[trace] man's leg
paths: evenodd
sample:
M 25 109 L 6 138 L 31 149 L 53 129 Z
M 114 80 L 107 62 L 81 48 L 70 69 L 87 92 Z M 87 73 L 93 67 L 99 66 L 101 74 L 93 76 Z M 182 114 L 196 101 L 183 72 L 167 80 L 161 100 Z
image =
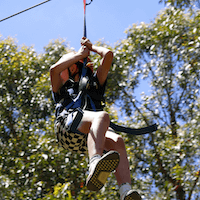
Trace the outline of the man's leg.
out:
M 123 138 L 118 134 L 117 134 L 112 131 L 107 131 L 106 135 L 105 144 L 105 149 L 109 151 L 112 150 L 113 150 L 117 151 L 120 155 L 120 161 L 118 166 L 116 169 L 115 174 L 118 184 L 120 188 L 120 194 L 121 200 L 127 200 L 125 199 L 134 200 L 141 200 L 141 196 L 136 191 L 132 190 L 131 189 L 131 179 L 129 166 L 129 162 L 127 156 L 126 150 Z
M 86 182 L 87 187 L 89 190 L 96 191 L 100 190 L 104 185 L 110 173 L 115 170 L 119 163 L 119 156 L 118 152 L 114 151 L 111 151 L 102 156 L 102 155 L 104 148 L 105 139 L 105 135 L 108 129 L 110 122 L 109 116 L 106 112 L 100 111 L 102 112 L 94 112 L 84 111 L 84 114 L 81 122 L 78 128 L 78 130 L 84 133 L 88 133 L 88 141 L 87 139 L 88 151 L 90 160 L 89 175 Z
M 106 112 L 102 111 L 98 112 L 86 111 L 84 111 L 84 114 L 80 124 L 78 128 L 79 131 L 83 133 L 88 134 L 88 138 L 87 141 L 89 157 L 90 159 L 95 155 L 97 154 L 102 155 L 104 149 L 105 137 L 105 133 L 107 132 L 110 122 L 109 116 Z
M 115 133 L 111 131 L 107 131 L 106 135 L 105 146 L 106 151 L 113 150 L 117 151 L 120 155 L 120 161 L 115 173 L 116 178 L 118 183 L 118 185 L 120 185 L 124 183 L 128 183 L 131 184 L 131 179 L 130 175 L 129 162 L 127 156 L 125 145 L 123 139 L 120 135 Z

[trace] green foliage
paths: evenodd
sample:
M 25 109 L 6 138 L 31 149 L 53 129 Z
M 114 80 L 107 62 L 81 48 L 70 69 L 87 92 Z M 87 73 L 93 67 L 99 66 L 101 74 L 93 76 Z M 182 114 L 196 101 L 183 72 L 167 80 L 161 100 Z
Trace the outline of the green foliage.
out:
M 54 111 L 54 105 L 51 98 L 51 92 L 49 76 L 49 68 L 51 64 L 58 60 L 61 55 L 69 51 L 63 41 L 56 41 L 45 48 L 46 52 L 42 55 L 37 55 L 33 48 L 24 46 L 19 48 L 13 39 L 8 38 L 0 41 L 0 69 L 1 73 L 0 80 L 1 93 L 0 102 L 0 112 L 1 116 L 0 137 L 1 152 L 0 161 L 0 174 L 1 178 L 0 193 L 0 197 L 8 199 L 12 198 L 19 199 L 35 199 L 42 198 L 53 191 L 55 186 L 59 183 L 63 184 L 69 182 L 68 190 L 76 192 L 77 184 L 85 180 L 86 161 L 81 157 L 77 155 L 77 163 L 71 153 L 66 152 L 59 148 L 56 142 L 56 138 L 53 131 Z M 79 182 L 75 183 L 71 177 L 79 177 Z M 77 165 L 82 165 L 84 169 L 77 168 Z
M 4 39 L 0 38 L 0 74 L 0 86 L 1 90 L 0 103 L 0 113 L 1 117 L 0 132 L 0 178 L 0 199 L 82 199 L 80 200 L 96 199 L 96 194 L 86 190 L 85 184 L 87 168 L 87 156 L 74 154 L 59 147 L 56 141 L 53 124 L 55 119 L 54 114 L 55 108 L 51 96 L 51 91 L 49 75 L 49 67 L 59 59 L 65 53 L 72 51 L 66 44 L 65 41 L 54 40 L 45 48 L 45 53 L 38 55 L 33 48 L 24 46 L 18 47 L 16 42 L 11 38 Z M 100 192 L 98 196 L 102 197 Z
M 198 110 L 200 105 L 199 90 L 200 67 L 199 50 L 200 39 L 199 35 L 200 29 L 199 23 L 200 17 L 199 11 L 195 13 L 191 12 L 184 13 L 182 10 L 169 7 L 158 16 L 153 23 L 147 24 L 134 25 L 127 30 L 127 39 L 123 40 L 117 48 L 116 58 L 127 71 L 127 78 L 117 84 L 125 85 L 120 92 L 120 96 L 121 110 L 126 112 L 130 119 L 127 123 L 132 124 L 146 125 L 151 124 L 154 119 L 159 125 L 159 129 L 156 134 L 151 134 L 144 137 L 139 137 L 135 140 L 131 137 L 127 139 L 128 147 L 128 154 L 133 156 L 131 159 L 133 177 L 135 182 L 143 192 L 147 199 L 188 199 L 198 199 L 199 195 L 199 176 L 195 175 L 199 173 L 199 125 L 200 119 Z M 149 90 L 141 93 L 141 99 L 136 98 L 134 94 L 136 89 L 144 80 Z M 142 181 L 141 176 L 149 177 Z M 155 196 L 151 197 L 154 192 Z
M 153 23 L 134 25 L 127 30 L 127 38 L 123 40 L 114 48 L 109 47 L 100 40 L 96 45 L 104 45 L 113 50 L 115 56 L 108 79 L 108 87 L 106 91 L 107 104 L 106 109 L 111 115 L 113 121 L 117 120 L 116 112 L 127 117 L 125 124 L 131 127 L 141 127 L 156 121 L 159 125 L 159 129 L 156 133 L 137 137 L 122 134 L 125 139 L 131 172 L 133 189 L 139 189 L 145 199 L 178 199 L 183 200 L 198 199 L 200 195 L 199 174 L 200 140 L 199 136 L 200 126 L 200 118 L 199 111 L 200 107 L 199 88 L 200 68 L 199 63 L 200 29 L 199 24 L 200 16 L 199 12 L 185 11 L 173 7 L 169 7 L 157 16 Z M 41 199 L 46 200 L 63 199 L 67 200 L 76 199 L 86 200 L 107 199 L 119 199 L 118 187 L 114 175 L 110 177 L 103 189 L 97 193 L 90 192 L 84 187 L 87 174 L 87 156 L 74 154 L 62 149 L 57 145 L 53 127 L 54 117 L 54 105 L 51 96 L 51 91 L 49 75 L 49 67 L 59 59 L 63 54 L 72 51 L 65 42 L 61 40 L 52 41 L 44 50 L 43 54 L 38 55 L 32 47 L 18 47 L 16 42 L 11 38 L 4 39 L 0 37 L 0 114 L 1 118 L 0 129 L 0 199 Z M 149 88 L 142 93 L 140 100 L 135 93 L 136 89 L 141 89 L 143 80 Z M 100 62 L 98 55 L 91 55 L 91 59 L 98 64 Z M 121 106 L 120 110 L 115 110 L 116 106 Z
M 160 3 L 164 2 L 166 4 L 170 4 L 172 6 L 179 8 L 192 8 L 194 4 L 195 5 L 199 7 L 200 5 L 200 4 L 199 0 L 159 0 L 159 4 Z

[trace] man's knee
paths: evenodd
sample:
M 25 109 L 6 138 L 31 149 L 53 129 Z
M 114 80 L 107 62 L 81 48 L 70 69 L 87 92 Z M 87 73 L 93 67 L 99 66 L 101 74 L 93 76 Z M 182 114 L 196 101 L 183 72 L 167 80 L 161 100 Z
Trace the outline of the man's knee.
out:
M 116 142 L 117 148 L 124 149 L 125 149 L 125 144 L 123 139 L 121 135 L 118 135 L 117 138 Z
M 108 113 L 104 111 L 99 111 L 101 112 L 96 112 L 98 113 L 97 116 L 100 120 L 105 122 L 110 123 L 109 113 L 108 115 Z
M 115 150 L 119 152 L 120 153 L 125 150 L 126 150 L 125 148 L 125 144 L 123 139 L 121 135 L 111 132 L 113 131 L 108 131 L 106 136 L 107 138 L 105 145 L 106 150 Z

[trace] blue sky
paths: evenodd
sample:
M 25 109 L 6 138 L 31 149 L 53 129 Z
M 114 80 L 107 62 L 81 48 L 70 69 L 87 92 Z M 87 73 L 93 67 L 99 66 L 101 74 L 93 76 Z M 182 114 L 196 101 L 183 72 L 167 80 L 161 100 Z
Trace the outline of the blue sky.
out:
M 70 47 L 74 47 L 77 51 L 80 46 L 80 39 L 83 35 L 83 0 L 52 0 L 47 3 L 2 22 L 0 22 L 0 34 L 5 38 L 9 36 L 16 38 L 19 45 L 25 44 L 25 45 L 29 46 L 33 45 L 36 51 L 39 53 L 43 51 L 43 47 L 47 45 L 52 39 L 63 38 L 69 43 Z M 160 10 L 164 8 L 164 4 L 158 4 L 159 0 L 126 0 L 122 1 L 116 0 L 93 0 L 92 4 L 88 6 L 86 11 L 87 23 L 87 36 L 93 43 L 97 40 L 102 39 L 112 45 L 116 42 L 126 37 L 124 31 L 134 23 L 138 23 L 143 22 L 148 23 L 154 19 Z M 0 20 L 44 1 L 45 0 L 2 0 L 0 3 Z

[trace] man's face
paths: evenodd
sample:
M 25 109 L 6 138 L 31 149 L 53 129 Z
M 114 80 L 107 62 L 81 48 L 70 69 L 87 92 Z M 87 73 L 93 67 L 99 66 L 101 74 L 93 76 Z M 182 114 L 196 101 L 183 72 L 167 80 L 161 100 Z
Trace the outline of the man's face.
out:
M 70 73 L 71 71 L 71 76 L 72 76 L 78 73 L 79 71 L 79 70 L 76 64 L 73 64 L 73 65 L 69 67 Z

